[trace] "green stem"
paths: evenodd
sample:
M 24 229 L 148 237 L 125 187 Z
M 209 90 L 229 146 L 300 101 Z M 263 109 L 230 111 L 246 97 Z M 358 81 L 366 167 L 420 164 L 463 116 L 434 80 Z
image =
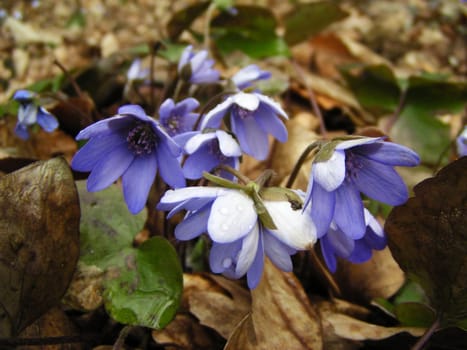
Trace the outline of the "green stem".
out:
M 290 175 L 286 185 L 285 187 L 287 188 L 291 188 L 298 175 L 298 173 L 303 164 L 311 152 L 315 150 L 315 154 L 317 150 L 320 142 L 316 141 L 311 144 L 307 146 L 307 147 L 302 153 L 296 163 Z
M 177 81 L 174 94 L 173 95 L 173 100 L 176 102 L 178 99 L 181 91 L 185 84 L 183 80 L 181 79 L 177 79 Z

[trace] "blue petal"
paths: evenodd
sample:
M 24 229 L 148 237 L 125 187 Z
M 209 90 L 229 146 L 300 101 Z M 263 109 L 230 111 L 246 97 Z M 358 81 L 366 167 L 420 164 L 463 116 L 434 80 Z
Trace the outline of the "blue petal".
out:
M 88 139 L 92 137 L 98 136 L 102 136 L 110 134 L 123 129 L 128 129 L 134 123 L 134 119 L 130 117 L 126 116 L 116 116 L 114 117 L 105 119 L 97 122 L 91 125 L 80 131 L 80 133 L 76 136 L 76 140 Z
M 195 152 L 187 157 L 183 166 L 183 172 L 184 176 L 188 179 L 199 179 L 203 177 L 203 171 L 209 172 L 217 166 L 220 162 L 220 160 L 209 152 L 209 145 L 204 145 Z
M 228 157 L 238 157 L 242 155 L 242 152 L 240 147 L 238 143 L 234 138 L 233 136 L 226 132 L 222 130 L 216 130 L 216 132 L 215 133 L 218 139 L 219 144 L 219 148 L 222 154 Z
M 213 244 L 210 251 L 209 261 L 212 272 L 217 273 L 223 273 L 226 269 L 230 269 L 234 270 L 236 261 L 235 260 L 237 255 L 241 248 L 242 240 L 238 240 L 233 242 L 224 244 L 214 243 Z
M 175 231 L 175 237 L 179 240 L 189 240 L 194 238 L 198 236 L 207 231 L 207 223 L 211 210 L 211 205 L 206 205 L 202 209 L 193 214 L 189 215 L 181 222 L 176 226 Z
M 167 120 L 170 116 L 173 109 L 175 105 L 173 99 L 169 98 L 162 103 L 159 109 L 159 119 L 162 124 L 165 124 Z
M 270 134 L 280 142 L 286 142 L 288 137 L 288 133 L 286 128 L 284 124 L 272 109 L 268 105 L 261 103 L 258 109 L 255 113 L 255 117 L 258 123 L 264 131 L 265 130 L 268 134 Z
M 386 236 L 380 236 L 374 233 L 375 232 L 368 227 L 364 238 L 363 239 L 366 244 L 373 249 L 380 250 L 384 249 L 387 245 L 387 241 Z
M 149 155 L 136 157 L 125 172 L 122 177 L 123 192 L 125 200 L 130 211 L 133 214 L 140 212 L 145 206 L 150 190 L 156 176 L 157 168 L 157 160 L 155 154 L 151 154 Z
M 36 94 L 33 92 L 28 90 L 20 89 L 22 90 L 17 90 L 14 94 L 12 98 L 17 101 L 22 103 L 31 101 L 35 96 Z
M 325 262 L 329 270 L 334 273 L 336 271 L 337 267 L 337 262 L 333 247 L 329 241 L 327 236 L 325 236 L 320 239 L 320 245 L 322 254 Z
M 191 76 L 190 82 L 194 84 L 211 83 L 215 82 L 219 80 L 220 74 L 219 72 L 213 69 L 210 68 L 196 73 Z
M 267 158 L 269 151 L 269 141 L 266 132 L 261 129 L 252 115 L 245 118 L 237 117 L 236 118 L 232 112 L 231 121 L 232 131 L 237 137 L 240 145 L 244 152 L 252 156 L 258 160 L 263 160 Z
M 335 192 L 336 194 L 336 201 L 334 215 L 334 219 L 338 227 L 348 236 L 353 239 L 360 239 L 365 235 L 366 227 L 364 217 L 363 204 L 359 193 L 355 187 L 344 182 Z
M 126 143 L 118 146 L 99 162 L 92 170 L 87 182 L 88 191 L 92 192 L 99 191 L 109 186 L 119 178 L 127 169 L 135 157 L 132 152 L 127 149 Z
M 372 256 L 372 249 L 365 243 L 363 239 L 355 241 L 355 247 L 352 253 L 347 259 L 348 260 L 354 263 L 362 263 L 368 261 Z
M 334 192 L 328 192 L 323 189 L 319 184 L 315 182 L 312 187 L 310 196 L 311 200 L 311 217 L 316 227 L 316 233 L 318 238 L 322 237 L 326 233 L 330 226 L 332 219 L 334 215 L 335 207 L 335 196 Z
M 157 146 L 157 159 L 158 163 L 159 173 L 163 180 L 171 187 L 176 188 L 184 187 L 186 184 L 185 178 L 178 159 L 174 157 L 169 149 L 164 142 L 160 142 Z
M 28 130 L 26 126 L 18 122 L 16 125 L 15 130 L 15 134 L 20 138 L 24 140 L 26 140 L 29 138 L 29 134 Z
M 260 281 L 263 273 L 264 267 L 264 259 L 263 238 L 264 235 L 261 232 L 259 239 L 258 246 L 255 257 L 251 266 L 247 273 L 247 283 L 249 288 L 252 289 L 256 288 Z
M 364 157 L 357 156 L 361 166 L 353 180 L 359 190 L 369 197 L 384 203 L 391 205 L 399 205 L 404 203 L 408 198 L 408 193 L 407 188 L 401 177 L 397 173 L 391 166 L 385 165 L 368 159 Z
M 326 235 L 328 243 L 332 245 L 334 253 L 339 257 L 346 258 L 350 256 L 355 246 L 354 240 L 346 235 L 346 234 L 333 225 L 331 227 Z
M 181 71 L 186 64 L 189 63 L 190 58 L 193 56 L 193 49 L 192 45 L 188 45 L 183 51 L 179 59 L 178 67 L 178 71 L 181 72 Z
M 38 113 L 37 116 L 37 122 L 45 131 L 50 132 L 51 132 L 58 128 L 59 124 L 56 118 L 42 107 L 39 107 Z
M 143 121 L 147 121 L 152 119 L 150 117 L 146 115 L 146 113 L 142 107 L 138 105 L 134 105 L 130 104 L 129 105 L 125 105 L 120 107 L 118 110 L 118 114 L 121 115 L 128 115 L 133 116 Z
M 377 143 L 362 145 L 351 150 L 354 152 L 372 160 L 379 162 L 386 165 L 397 166 L 415 166 L 419 164 L 420 160 L 418 154 L 406 147 L 401 145 L 389 142 L 382 142 L 375 142 Z
M 264 230 L 263 240 L 265 253 L 268 258 L 280 269 L 287 272 L 291 272 L 293 270 L 293 266 L 292 261 L 290 255 L 294 254 L 295 250 L 287 246 L 277 239 L 272 235 L 267 233 L 267 230 Z
M 222 119 L 225 115 L 234 102 L 232 97 L 228 97 L 227 99 L 208 112 L 203 118 L 201 123 L 200 130 L 207 128 L 219 128 L 221 124 Z
M 115 148 L 127 143 L 126 140 L 122 134 L 117 133 L 113 133 L 103 137 L 96 137 L 92 138 L 81 148 L 78 151 L 72 159 L 71 166 L 75 171 L 90 171 L 100 162 L 101 158 L 107 158 L 107 155 Z

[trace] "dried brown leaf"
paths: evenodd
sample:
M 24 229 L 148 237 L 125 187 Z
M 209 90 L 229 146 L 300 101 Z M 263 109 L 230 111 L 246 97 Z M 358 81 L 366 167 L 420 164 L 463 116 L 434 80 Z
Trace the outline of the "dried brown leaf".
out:
M 247 316 L 241 323 L 228 340 L 225 349 L 257 349 L 283 349 L 296 350 L 309 349 L 318 350 L 323 348 L 323 343 L 321 331 L 321 324 L 317 313 L 309 301 L 299 282 L 292 273 L 285 273 L 274 266 L 270 261 L 266 258 L 262 280 L 256 289 L 252 290 L 252 307 L 251 316 Z
M 1 216 L 0 221 L 0 280 L 4 282 L 0 286 L 0 336 L 10 336 L 16 334 L 60 301 L 72 277 L 79 255 L 79 223 L 80 211 L 77 192 L 71 172 L 65 160 L 57 158 L 47 161 L 38 162 L 0 178 L 0 190 L 2 194 L 0 201 Z

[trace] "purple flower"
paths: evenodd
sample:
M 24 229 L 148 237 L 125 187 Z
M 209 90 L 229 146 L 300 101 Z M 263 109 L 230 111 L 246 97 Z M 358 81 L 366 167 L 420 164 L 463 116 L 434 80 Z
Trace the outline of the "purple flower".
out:
M 239 164 L 239 158 L 242 153 L 240 147 L 234 138 L 226 132 L 221 130 L 216 130 L 211 132 L 196 132 L 195 135 L 188 140 L 184 147 L 185 151 L 188 155 L 183 166 L 183 170 L 184 174 L 187 179 L 198 179 L 202 177 L 204 171 L 209 172 L 221 164 L 229 166 L 238 170 Z M 222 177 L 232 180 L 233 176 L 229 173 L 222 171 Z
M 173 136 L 193 131 L 195 125 L 199 115 L 199 114 L 192 111 L 199 107 L 199 102 L 193 98 L 187 98 L 175 104 L 173 100 L 170 97 L 163 102 L 159 109 L 159 119 L 160 123 L 165 129 L 170 136 Z
M 335 272 L 337 268 L 337 262 L 336 257 L 340 257 L 355 263 L 361 263 L 370 259 L 372 255 L 372 249 L 381 250 L 385 248 L 386 244 L 386 238 L 383 230 L 377 221 L 365 207 L 364 212 L 364 217 L 366 229 L 363 237 L 357 240 L 353 239 L 340 230 L 336 224 L 332 222 L 326 234 L 320 238 L 320 246 L 326 264 L 331 272 Z
M 36 94 L 27 90 L 17 90 L 12 98 L 20 103 L 18 114 L 18 120 L 15 128 L 15 132 L 17 136 L 26 141 L 29 137 L 28 127 L 37 123 L 47 132 L 51 132 L 58 128 L 58 123 L 57 119 L 44 108 L 35 104 L 34 99 Z
M 249 93 L 240 92 L 228 98 L 206 114 L 201 123 L 201 129 L 208 128 L 219 128 L 223 117 L 230 112 L 230 123 L 232 131 L 236 136 L 243 151 L 248 154 L 259 160 L 265 160 L 269 151 L 268 133 L 272 135 L 281 142 L 287 141 L 287 130 L 279 115 L 287 119 L 287 115 L 280 105 L 268 97 L 258 93 Z
M 210 265 L 213 272 L 218 273 L 223 273 L 232 278 L 239 278 L 246 274 L 249 287 L 254 289 L 261 278 L 265 255 L 278 267 L 286 271 L 292 271 L 292 264 L 290 256 L 298 250 L 311 248 L 316 240 L 315 227 L 308 214 L 304 213 L 300 210 L 292 208 L 291 203 L 287 201 L 263 201 L 264 205 L 275 224 L 276 229 L 268 229 L 262 224 L 256 211 L 254 202 L 247 194 L 240 190 L 217 187 L 189 187 L 181 189 L 170 190 L 165 193 L 158 205 L 159 210 L 170 210 L 169 217 L 183 209 L 189 210 L 183 221 L 176 226 L 175 233 L 176 238 L 182 240 L 193 239 L 206 231 L 213 242 L 210 254 Z
M 147 68 L 142 68 L 141 60 L 140 58 L 136 58 L 132 63 L 129 68 L 127 72 L 127 82 L 131 82 L 139 80 L 144 80 L 149 77 L 150 70 Z
M 461 134 L 457 137 L 456 142 L 457 148 L 457 152 L 460 158 L 467 155 L 467 126 L 465 126 Z
M 231 79 L 232 81 L 238 89 L 242 90 L 251 86 L 254 81 L 269 79 L 271 76 L 271 72 L 261 70 L 257 65 L 252 64 L 245 67 L 239 70 Z
M 420 162 L 417 154 L 408 148 L 394 143 L 384 142 L 382 138 L 360 137 L 346 140 L 334 140 L 321 147 L 314 160 L 312 166 L 305 205 L 311 204 L 311 216 L 317 227 L 318 237 L 324 235 L 333 220 L 337 227 L 349 237 L 354 240 L 362 238 L 366 230 L 362 200 L 360 196 L 360 192 L 373 199 L 391 205 L 400 205 L 408 199 L 408 192 L 404 182 L 394 169 L 394 166 L 415 166 Z
M 180 164 L 177 159 L 181 152 L 180 148 L 155 120 L 146 115 L 143 109 L 136 105 L 127 105 L 120 107 L 116 116 L 98 122 L 87 127 L 78 134 L 76 140 L 91 139 L 77 152 L 72 161 L 72 168 L 78 171 L 91 171 L 87 184 L 88 191 L 92 192 L 101 190 L 109 186 L 121 176 L 122 180 L 124 198 L 131 213 L 135 214 L 141 211 L 144 207 L 152 184 L 158 171 L 164 181 L 171 186 L 176 188 L 185 186 L 185 181 Z
M 183 51 L 178 64 L 178 71 L 182 79 L 193 84 L 211 83 L 218 82 L 220 75 L 218 71 L 212 68 L 214 65 L 214 60 L 208 58 L 208 53 L 206 50 L 202 50 L 195 54 L 191 45 L 189 45 Z

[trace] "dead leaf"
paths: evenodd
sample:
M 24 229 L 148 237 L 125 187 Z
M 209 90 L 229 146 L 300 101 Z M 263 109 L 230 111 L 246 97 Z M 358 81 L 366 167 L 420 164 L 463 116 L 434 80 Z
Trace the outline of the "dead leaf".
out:
M 276 173 L 275 182 L 280 183 L 286 182 L 301 154 L 305 151 L 308 146 L 318 139 L 318 135 L 312 130 L 319 125 L 316 117 L 308 113 L 299 113 L 286 123 L 289 135 L 289 140 L 285 143 L 276 143 L 271 156 L 271 167 Z M 300 169 L 294 182 L 293 188 L 298 188 L 306 191 L 309 178 L 311 166 L 311 155 Z
M 38 162 L 0 178 L 0 188 L 1 192 L 0 207 L 2 214 L 0 221 L 0 280 L 4 282 L 0 286 L 0 336 L 10 336 L 16 334 L 60 301 L 72 277 L 79 255 L 79 222 L 80 212 L 77 192 L 70 169 L 65 161 L 59 157 L 48 161 Z
M 270 261 L 266 258 L 262 280 L 256 289 L 252 290 L 252 308 L 251 315 L 245 318 L 231 336 L 226 345 L 225 350 L 240 349 L 282 349 L 297 350 L 309 349 L 318 350 L 323 348 L 323 343 L 319 316 L 309 301 L 307 296 L 293 273 L 285 273 L 275 267 Z
M 405 279 L 404 273 L 394 260 L 388 248 L 381 251 L 373 251 L 373 256 L 369 261 L 360 264 L 356 264 L 341 260 L 335 277 L 344 295 L 353 300 L 360 301 L 366 303 L 377 297 L 388 298 L 396 293 L 404 283 Z
M 394 208 L 386 220 L 385 229 L 388 235 L 388 244 L 394 257 L 402 268 L 406 272 L 422 285 L 433 306 L 442 317 L 441 322 L 442 326 L 450 326 L 455 325 L 467 328 L 466 308 L 467 302 L 467 232 L 465 228 L 467 224 L 467 157 L 463 157 L 445 167 L 434 177 L 423 181 L 414 187 L 415 197 L 411 198 L 403 205 Z
M 77 335 L 77 330 L 64 312 L 59 307 L 54 307 L 22 331 L 19 337 L 24 339 L 31 338 L 63 337 Z M 23 346 L 16 347 L 17 350 L 79 350 L 84 348 L 80 343 L 65 343 L 58 345 Z
M 177 314 L 174 320 L 172 320 L 163 330 L 155 330 L 152 332 L 152 336 L 155 341 L 160 344 L 166 344 L 163 349 L 172 350 L 182 349 L 187 350 L 200 350 L 204 349 L 207 350 L 215 348 L 213 338 L 209 333 L 206 328 L 202 327 L 193 316 L 186 314 Z M 167 344 L 175 344 L 172 346 Z
M 61 36 L 54 32 L 41 29 L 35 28 L 29 24 L 24 23 L 12 17 L 7 17 L 4 23 L 4 27 L 10 31 L 14 38 L 15 42 L 22 45 L 25 44 L 39 43 L 50 44 L 56 45 L 61 44 L 62 40 Z

